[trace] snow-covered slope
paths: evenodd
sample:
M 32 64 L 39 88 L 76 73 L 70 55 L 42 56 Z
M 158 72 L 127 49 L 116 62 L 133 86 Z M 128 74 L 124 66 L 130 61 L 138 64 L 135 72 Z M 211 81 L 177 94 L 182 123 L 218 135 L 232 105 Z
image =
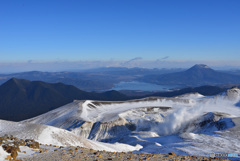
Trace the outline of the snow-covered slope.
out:
M 37 124 L 29 123 L 21 123 L 9 121 L 0 120 L 0 136 L 2 136 L 6 134 L 8 135 L 12 135 L 21 139 L 33 139 L 43 144 L 50 144 L 58 146 L 79 146 L 91 149 L 99 150 L 116 151 L 121 151 L 119 152 L 126 151 L 130 151 L 138 150 L 142 147 L 138 145 L 136 146 L 131 146 L 124 144 L 118 144 L 120 143 L 112 144 L 102 143 L 86 139 L 80 136 L 78 136 L 66 130 L 50 126 Z
M 208 97 L 203 96 L 197 93 L 184 95 L 173 98 L 152 97 L 143 99 L 119 102 L 95 101 L 90 100 L 82 101 L 75 101 L 69 104 L 34 118 L 26 120 L 21 123 L 37 123 L 54 126 L 68 131 L 76 136 L 81 136 L 89 139 L 103 142 L 114 143 L 118 142 L 134 146 L 140 144 L 143 148 L 139 149 L 140 152 L 174 152 L 178 154 L 201 155 L 208 155 L 212 152 L 223 152 L 240 153 L 239 147 L 240 141 L 237 134 L 240 130 L 240 126 L 237 121 L 240 116 L 239 100 L 240 102 L 240 91 L 237 87 L 219 95 Z M 229 148 L 227 151 L 225 147 Z

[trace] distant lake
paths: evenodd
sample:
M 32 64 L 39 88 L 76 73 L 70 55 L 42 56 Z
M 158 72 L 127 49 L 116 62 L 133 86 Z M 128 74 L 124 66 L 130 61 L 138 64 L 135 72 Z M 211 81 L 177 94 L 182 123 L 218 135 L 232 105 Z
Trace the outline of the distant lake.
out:
M 151 91 L 165 91 L 175 88 L 177 88 L 177 86 L 169 85 L 160 85 L 149 83 L 140 82 L 134 81 L 130 81 L 132 82 L 121 82 L 117 84 L 115 84 L 114 88 L 110 89 L 113 90 L 134 90 Z

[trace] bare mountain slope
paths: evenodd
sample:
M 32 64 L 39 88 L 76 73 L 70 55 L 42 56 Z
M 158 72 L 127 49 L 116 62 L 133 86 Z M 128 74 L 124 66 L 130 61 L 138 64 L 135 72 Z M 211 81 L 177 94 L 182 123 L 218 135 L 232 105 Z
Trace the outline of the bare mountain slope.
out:
M 49 111 L 66 104 L 71 102 L 76 99 L 83 100 L 87 99 L 106 100 L 126 100 L 127 98 L 126 96 L 116 91 L 110 91 L 102 93 L 86 92 L 79 89 L 71 85 L 67 85 L 60 83 L 47 83 L 39 81 L 31 81 L 20 79 L 13 78 L 8 81 L 0 86 L 0 119 L 18 121 L 33 117 Z

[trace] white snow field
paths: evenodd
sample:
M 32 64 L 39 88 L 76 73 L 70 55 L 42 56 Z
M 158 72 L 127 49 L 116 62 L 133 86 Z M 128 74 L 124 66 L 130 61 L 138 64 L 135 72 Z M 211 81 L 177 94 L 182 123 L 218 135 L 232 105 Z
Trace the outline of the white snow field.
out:
M 68 145 L 79 145 L 92 148 L 100 146 L 106 150 L 120 150 L 140 152 L 158 153 L 165 152 L 173 152 L 180 154 L 200 156 L 208 156 L 212 153 L 240 153 L 240 89 L 234 88 L 222 94 L 210 97 L 206 97 L 197 93 L 187 94 L 172 98 L 151 97 L 137 100 L 112 102 L 87 100 L 83 101 L 77 100 L 71 103 L 49 112 L 31 119 L 25 120 L 19 123 L 8 123 L 15 126 L 11 129 L 7 126 L 0 129 L 0 133 L 6 132 L 10 132 L 20 137 L 27 137 L 26 133 L 40 142 L 46 143 Z M 25 129 L 19 133 L 20 129 Z M 121 147 L 121 149 L 116 149 L 116 147 Z M 19 128 L 19 130 L 14 130 L 15 128 Z
M 66 130 L 50 126 L 38 124 L 28 123 L 21 123 L 9 121 L 0 120 L 0 135 L 2 136 L 6 134 L 8 135 L 12 135 L 18 138 L 23 139 L 33 139 L 37 141 L 42 144 L 45 144 L 49 145 L 50 144 L 58 146 L 79 146 L 91 149 L 100 150 L 105 150 L 114 152 L 115 151 L 122 152 L 122 151 L 126 152 L 131 151 L 138 150 L 143 147 L 139 145 L 133 146 L 125 144 L 117 143 L 114 144 L 104 143 L 99 142 L 90 140 L 74 134 Z

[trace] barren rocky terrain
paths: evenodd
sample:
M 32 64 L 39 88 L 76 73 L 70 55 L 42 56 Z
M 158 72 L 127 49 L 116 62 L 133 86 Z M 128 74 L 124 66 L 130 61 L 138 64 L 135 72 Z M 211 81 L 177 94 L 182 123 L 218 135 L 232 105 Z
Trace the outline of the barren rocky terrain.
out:
M 230 159 L 224 159 L 204 157 L 177 155 L 174 153 L 168 153 L 147 154 L 137 153 L 127 152 L 129 153 L 123 152 L 115 152 L 99 151 L 85 148 L 81 147 L 77 147 L 69 146 L 70 147 L 56 146 L 51 144 L 49 145 L 45 145 L 41 144 L 34 140 L 28 139 L 24 140 L 11 136 L 6 135 L 1 137 L 0 138 L 0 142 L 1 148 L 3 148 L 6 153 L 5 157 L 0 159 L 6 160 L 37 161 L 77 161 L 81 160 L 88 161 L 96 161 L 113 160 L 117 161 L 122 160 L 141 160 L 141 161 L 145 160 L 154 161 L 158 160 L 173 161 L 181 160 L 192 161 L 219 161 L 217 160 L 226 161 Z

